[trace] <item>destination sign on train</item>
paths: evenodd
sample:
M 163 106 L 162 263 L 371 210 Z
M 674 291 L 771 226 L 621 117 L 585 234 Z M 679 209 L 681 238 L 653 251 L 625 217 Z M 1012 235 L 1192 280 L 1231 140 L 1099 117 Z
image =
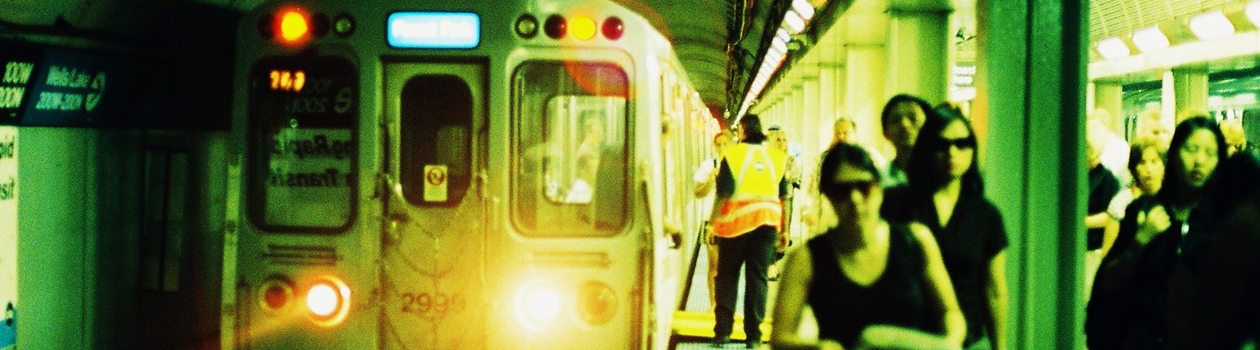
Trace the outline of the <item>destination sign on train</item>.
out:
M 387 39 L 390 46 L 398 48 L 433 49 L 470 49 L 478 46 L 480 39 L 480 17 L 474 13 L 434 12 L 396 12 L 389 15 L 387 22 Z
M 352 120 L 357 107 L 358 75 L 350 62 L 341 58 L 324 56 L 320 57 L 279 57 L 263 60 L 254 69 L 251 87 L 251 110 L 262 118 L 287 121 L 293 127 L 328 127 L 332 125 L 340 125 L 346 120 Z

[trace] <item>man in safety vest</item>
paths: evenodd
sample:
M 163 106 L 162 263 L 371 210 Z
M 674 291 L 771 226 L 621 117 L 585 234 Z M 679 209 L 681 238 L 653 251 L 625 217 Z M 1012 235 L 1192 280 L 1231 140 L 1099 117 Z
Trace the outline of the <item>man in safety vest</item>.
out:
M 720 346 L 728 342 L 733 326 L 740 267 L 746 263 L 745 278 L 744 326 L 748 348 L 754 348 L 760 345 L 761 334 L 759 326 L 764 318 L 768 287 L 767 268 L 773 262 L 776 245 L 786 248 L 788 236 L 780 230 L 783 226 L 783 200 L 788 192 L 788 185 L 784 175 L 787 169 L 787 154 L 764 144 L 767 137 L 762 131 L 759 116 L 748 114 L 740 120 L 740 143 L 727 147 L 720 165 L 716 185 L 717 197 L 713 222 L 719 253 L 716 287 L 717 302 L 713 343 Z

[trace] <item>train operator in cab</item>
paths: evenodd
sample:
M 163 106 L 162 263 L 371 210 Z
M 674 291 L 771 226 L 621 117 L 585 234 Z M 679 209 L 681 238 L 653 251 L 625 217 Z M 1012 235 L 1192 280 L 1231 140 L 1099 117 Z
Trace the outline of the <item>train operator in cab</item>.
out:
M 767 269 L 773 258 L 776 247 L 786 247 L 788 237 L 783 230 L 784 198 L 788 192 L 785 174 L 787 167 L 787 154 L 764 144 L 768 137 L 762 132 L 760 117 L 750 114 L 739 120 L 741 141 L 725 150 L 716 182 L 717 197 L 713 226 L 719 250 L 718 271 L 716 278 L 716 290 L 718 305 L 715 311 L 714 345 L 722 346 L 729 342 L 733 326 L 740 267 L 746 262 L 744 316 L 744 325 L 747 347 L 754 348 L 760 346 L 761 333 L 759 326 L 764 317 L 768 287 Z

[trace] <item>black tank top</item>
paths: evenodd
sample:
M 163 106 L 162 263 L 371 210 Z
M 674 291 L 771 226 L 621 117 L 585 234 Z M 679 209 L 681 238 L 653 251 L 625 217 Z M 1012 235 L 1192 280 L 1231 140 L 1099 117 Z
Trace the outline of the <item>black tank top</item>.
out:
M 890 223 L 889 255 L 886 268 L 881 276 L 869 286 L 860 286 L 843 274 L 837 257 L 834 242 L 838 233 L 830 231 L 809 241 L 808 248 L 812 258 L 813 279 L 808 291 L 808 302 L 812 308 L 818 323 L 820 339 L 831 339 L 839 342 L 846 348 L 855 348 L 861 331 L 870 325 L 883 324 L 899 326 L 935 332 L 929 328 L 927 307 L 924 298 L 924 258 L 922 249 L 907 225 Z

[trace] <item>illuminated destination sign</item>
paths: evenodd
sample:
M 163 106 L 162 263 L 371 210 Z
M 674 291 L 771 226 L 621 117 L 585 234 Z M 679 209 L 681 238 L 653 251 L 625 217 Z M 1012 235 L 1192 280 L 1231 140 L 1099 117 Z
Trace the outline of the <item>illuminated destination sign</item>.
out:
M 475 48 L 480 43 L 480 20 L 477 14 L 471 13 L 437 12 L 396 12 L 389 15 L 387 22 L 387 39 L 390 46 L 397 48 L 432 49 L 468 49 Z

